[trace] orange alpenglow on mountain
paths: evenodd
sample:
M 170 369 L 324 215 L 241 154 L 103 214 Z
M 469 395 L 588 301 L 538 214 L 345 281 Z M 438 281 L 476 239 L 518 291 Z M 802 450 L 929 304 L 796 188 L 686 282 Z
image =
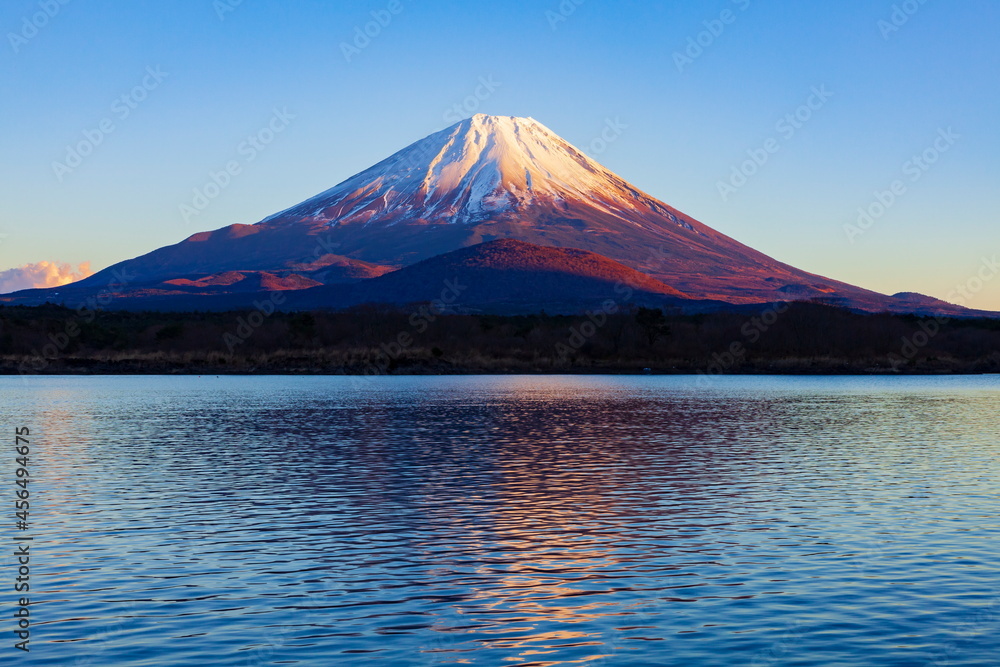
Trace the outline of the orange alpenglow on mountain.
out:
M 630 185 L 534 119 L 479 114 L 426 137 L 325 192 L 252 225 L 238 224 L 194 235 L 181 242 L 120 263 L 79 282 L 60 288 L 57 300 L 46 290 L 29 290 L 0 298 L 7 303 L 41 303 L 47 300 L 82 301 L 112 284 L 112 308 L 208 309 L 243 306 L 247 295 L 279 290 L 294 296 L 290 307 L 342 307 L 362 302 L 409 303 L 424 293 L 409 286 L 418 262 L 497 239 L 513 239 L 526 244 L 499 253 L 508 260 L 536 253 L 548 278 L 561 272 L 575 280 L 537 279 L 538 288 L 528 301 L 492 288 L 486 301 L 476 301 L 475 290 L 465 295 L 471 308 L 488 310 L 495 300 L 528 310 L 551 304 L 570 312 L 592 304 L 601 276 L 591 275 L 585 295 L 572 293 L 589 269 L 619 274 L 614 281 L 604 280 L 610 290 L 629 272 L 641 272 L 653 282 L 639 292 L 664 298 L 664 304 L 710 302 L 714 307 L 811 299 L 860 310 L 973 315 L 973 311 L 914 293 L 889 296 L 803 271 L 771 258 L 720 233 Z M 428 274 L 428 266 L 420 267 L 420 280 L 438 283 L 450 276 Z M 555 257 L 546 248 L 576 249 L 588 252 Z M 490 280 L 497 280 L 504 266 L 490 266 Z M 519 281 L 527 275 L 521 265 Z

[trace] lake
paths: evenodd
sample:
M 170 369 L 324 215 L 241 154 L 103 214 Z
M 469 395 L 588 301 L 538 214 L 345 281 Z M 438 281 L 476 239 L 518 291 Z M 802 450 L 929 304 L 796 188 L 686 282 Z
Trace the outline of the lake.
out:
M 177 377 L 0 377 L 4 425 L 10 442 L 1 491 L 12 503 L 15 491 L 14 428 L 31 430 L 31 528 L 17 532 L 11 506 L 2 534 L 31 537 L 30 654 L 15 650 L 15 559 L 5 547 L 2 566 L 4 662 L 47 665 L 991 665 L 1000 664 L 1000 389 L 999 377 L 722 377 L 471 376 L 459 377 Z

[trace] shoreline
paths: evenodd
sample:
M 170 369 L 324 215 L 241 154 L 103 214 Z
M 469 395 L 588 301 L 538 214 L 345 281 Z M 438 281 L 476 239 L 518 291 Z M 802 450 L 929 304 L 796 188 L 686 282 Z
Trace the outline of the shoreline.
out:
M 730 369 L 723 372 L 709 372 L 706 367 L 671 367 L 599 366 L 552 368 L 513 367 L 509 365 L 458 367 L 445 364 L 421 365 L 384 370 L 373 367 L 362 368 L 285 366 L 273 365 L 237 367 L 227 364 L 184 365 L 117 362 L 95 362 L 76 364 L 71 362 L 51 365 L 40 371 L 21 370 L 18 366 L 0 365 L 0 376 L 177 376 L 212 375 L 243 376 L 341 376 L 345 377 L 523 375 L 548 376 L 571 375 L 588 376 L 690 376 L 703 377 L 740 376 L 854 376 L 858 377 L 913 376 L 970 376 L 1000 374 L 1000 369 L 993 367 L 930 367 L 916 366 L 911 368 L 871 367 L 861 368 L 851 365 L 808 364 L 766 368 L 756 367 Z
M 781 313 L 678 315 L 644 307 L 603 317 L 541 314 L 524 316 L 437 314 L 430 321 L 404 311 L 369 307 L 347 312 L 276 312 L 252 321 L 246 313 L 154 313 L 100 312 L 90 321 L 81 321 L 74 312 L 59 306 L 0 308 L 0 375 L 207 375 L 446 375 L 511 374 L 632 375 L 648 373 L 658 375 L 974 375 L 1000 372 L 1000 320 L 940 320 L 929 317 L 858 313 L 821 304 L 793 303 Z

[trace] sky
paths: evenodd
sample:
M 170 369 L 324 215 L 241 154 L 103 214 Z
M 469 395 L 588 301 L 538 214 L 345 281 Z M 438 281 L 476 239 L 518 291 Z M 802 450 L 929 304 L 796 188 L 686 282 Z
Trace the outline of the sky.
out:
M 746 0 L 651 2 L 583 0 L 462 3 L 433 0 L 369 0 L 351 3 L 261 0 L 7 0 L 0 10 L 0 291 L 26 281 L 49 286 L 183 239 L 199 231 L 256 221 L 321 192 L 406 146 L 473 113 L 533 117 L 638 187 L 729 236 L 798 268 L 886 293 L 914 291 L 956 301 L 956 288 L 964 287 L 963 305 L 1000 310 L 1000 189 L 997 185 L 1000 149 L 1000 5 L 990 0 L 845 0 L 835 3 L 783 3 Z M 239 173 L 219 176 L 233 162 Z

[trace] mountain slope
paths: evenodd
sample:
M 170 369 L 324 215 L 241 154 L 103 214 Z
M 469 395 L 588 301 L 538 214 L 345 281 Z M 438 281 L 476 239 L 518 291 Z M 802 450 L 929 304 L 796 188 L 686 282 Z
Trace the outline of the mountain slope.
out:
M 229 272 L 266 273 L 274 284 L 306 286 L 308 281 L 336 284 L 376 278 L 386 272 L 455 250 L 497 239 L 515 239 L 543 246 L 581 249 L 595 253 L 645 273 L 694 299 L 712 299 L 738 304 L 785 300 L 817 300 L 864 310 L 893 310 L 899 312 L 940 308 L 939 302 L 914 295 L 892 297 L 803 271 L 771 258 L 716 231 L 634 187 L 531 118 L 476 116 L 422 139 L 325 192 L 252 225 L 236 225 L 194 235 L 181 242 L 114 266 L 61 291 L 100 290 L 121 275 L 129 276 L 125 292 L 166 293 L 174 287 L 163 284 L 179 279 L 195 282 Z
M 420 303 L 433 303 L 438 311 L 457 312 L 520 313 L 524 312 L 579 313 L 588 310 L 617 309 L 637 305 L 705 308 L 705 302 L 691 300 L 677 290 L 649 276 L 597 254 L 577 249 L 544 247 L 511 239 L 502 239 L 445 253 L 379 277 L 352 284 L 307 285 L 295 290 L 276 283 L 265 297 L 260 291 L 241 289 L 240 285 L 258 278 L 231 271 L 198 281 L 183 279 L 167 281 L 155 289 L 138 289 L 118 296 L 105 306 L 111 310 L 210 311 L 252 308 L 263 299 L 274 299 L 282 310 L 339 309 L 370 303 L 402 306 Z M 231 285 L 226 291 L 206 292 L 201 289 L 205 282 Z M 59 294 L 72 297 L 72 286 Z
M 618 308 L 637 303 L 663 305 L 688 302 L 687 298 L 677 290 L 647 275 L 591 252 L 575 249 L 544 247 L 511 239 L 502 239 L 439 255 L 375 279 L 348 286 L 325 286 L 289 294 L 288 306 L 293 308 L 342 307 L 367 303 L 405 304 L 420 302 L 438 302 L 438 307 L 460 312 L 527 312 L 545 310 L 551 313 L 574 313 L 589 309 L 600 309 L 611 299 Z

